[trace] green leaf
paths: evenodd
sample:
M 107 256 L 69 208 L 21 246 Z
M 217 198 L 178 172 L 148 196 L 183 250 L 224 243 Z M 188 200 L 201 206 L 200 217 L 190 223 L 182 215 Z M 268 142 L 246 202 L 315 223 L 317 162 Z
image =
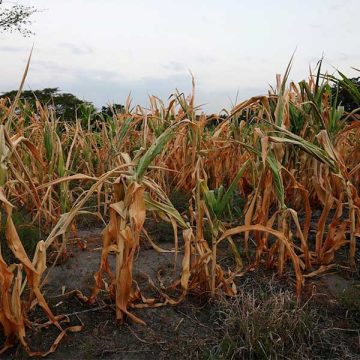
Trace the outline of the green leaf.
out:
M 119 136 L 119 142 L 122 142 L 126 135 L 128 131 L 130 125 L 133 120 L 132 118 L 127 118 L 124 122 L 121 128 Z
M 337 166 L 333 159 L 327 154 L 325 150 L 305 140 L 299 136 L 283 128 L 273 125 L 277 130 L 276 132 L 287 137 L 277 137 L 271 136 L 269 137 L 271 141 L 282 143 L 286 143 L 298 146 L 321 162 L 326 164 L 330 167 L 332 171 L 337 172 Z
M 285 201 L 285 192 L 281 175 L 278 162 L 277 161 L 274 155 L 270 150 L 267 157 L 267 161 L 270 167 L 271 173 L 272 171 L 274 185 L 275 189 L 275 192 L 282 209 L 286 208 Z
M 144 193 L 144 197 L 146 209 L 149 211 L 160 211 L 164 213 L 168 216 L 171 217 L 177 221 L 179 225 L 186 229 L 189 227 L 185 222 L 180 214 L 171 203 L 170 200 L 168 204 L 161 203 L 152 199 L 148 193 Z
M 216 213 L 218 217 L 222 214 L 229 203 L 235 190 L 237 185 L 241 178 L 246 168 L 249 163 L 249 159 L 243 163 L 235 177 L 224 195 L 219 199 L 220 201 L 217 206 Z
M 155 158 L 159 154 L 160 154 L 163 149 L 168 142 L 174 134 L 175 130 L 179 125 L 185 123 L 183 121 L 173 125 L 164 131 L 155 141 L 149 148 L 142 156 L 139 161 L 135 173 L 135 178 L 137 182 L 140 182 L 142 177 L 151 163 Z

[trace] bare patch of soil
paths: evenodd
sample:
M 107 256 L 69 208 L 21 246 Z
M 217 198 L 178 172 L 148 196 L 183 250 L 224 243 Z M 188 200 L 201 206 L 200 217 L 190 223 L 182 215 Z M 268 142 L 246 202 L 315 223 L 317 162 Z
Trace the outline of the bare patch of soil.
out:
M 231 359 L 231 353 L 218 352 L 226 338 L 226 325 L 230 319 L 223 319 L 223 313 L 237 313 L 228 310 L 229 304 L 209 301 L 205 296 L 189 296 L 186 301 L 175 307 L 170 306 L 144 309 L 131 309 L 135 314 L 146 322 L 147 326 L 138 325 L 128 322 L 123 325 L 116 324 L 114 304 L 104 293 L 99 296 L 97 302 L 91 306 L 79 299 L 73 290 L 79 290 L 86 296 L 90 295 L 94 282 L 94 273 L 98 270 L 101 253 L 101 229 L 92 229 L 79 232 L 80 243 L 86 244 L 86 249 L 81 249 L 76 241 L 69 245 L 68 251 L 69 257 L 65 262 L 53 268 L 43 289 L 50 306 L 56 314 L 66 314 L 71 321 L 63 327 L 83 324 L 83 331 L 71 333 L 62 340 L 56 352 L 48 356 L 48 359 L 173 359 L 194 358 Z M 356 298 L 360 279 L 348 279 L 340 272 L 308 281 L 305 302 L 311 303 L 311 307 L 316 315 L 314 331 L 324 335 L 314 354 L 313 358 L 323 358 L 341 356 L 351 359 L 360 358 L 360 334 L 355 330 L 360 328 L 360 320 L 355 318 L 358 313 Z M 180 271 L 181 255 L 174 271 L 174 253 L 159 253 L 143 244 L 135 263 L 134 278 L 145 296 L 154 296 L 154 291 L 148 284 L 148 275 L 159 287 L 159 273 L 163 282 L 179 277 Z M 291 278 L 274 280 L 274 276 L 263 269 L 258 269 L 238 279 L 238 285 L 261 300 L 274 293 L 283 293 L 284 289 L 292 291 Z M 46 351 L 60 332 L 54 327 L 44 329 L 35 329 L 28 331 L 27 339 L 32 349 Z M 172 227 L 154 222 L 149 228 L 149 232 L 162 248 L 170 250 L 173 246 L 172 241 Z M 19 346 L 8 351 L 2 358 L 6 359 L 28 359 L 27 353 Z M 44 314 L 37 308 L 29 317 L 33 322 L 40 323 L 46 321 Z M 321 349 L 328 347 L 332 339 L 342 345 L 323 353 Z M 346 302 L 347 293 L 355 297 Z M 114 265 L 114 257 L 109 264 Z
M 205 343 L 211 334 L 211 326 L 210 306 L 199 299 L 190 299 L 176 307 L 169 306 L 142 310 L 136 309 L 130 310 L 147 323 L 146 327 L 129 322 L 120 327 L 116 322 L 115 317 L 114 306 L 109 298 L 104 295 L 100 295 L 97 302 L 91 306 L 81 301 L 72 290 L 80 290 L 85 296 L 89 296 L 94 285 L 94 273 L 98 270 L 101 253 L 101 229 L 79 232 L 80 241 L 87 246 L 85 250 L 80 249 L 76 241 L 68 247 L 69 258 L 63 263 L 51 269 L 47 282 L 43 289 L 44 295 L 55 314 L 66 315 L 70 318 L 70 324 L 63 324 L 64 328 L 73 325 L 84 325 L 83 331 L 76 333 L 71 333 L 63 339 L 56 352 L 46 358 L 51 359 L 91 359 L 95 358 L 118 359 L 145 359 L 154 357 L 166 359 L 171 358 L 177 354 L 180 358 L 191 350 L 186 347 L 187 342 L 195 338 Z M 154 295 L 152 290 L 148 285 L 148 275 L 156 284 L 160 270 L 163 282 L 180 274 L 180 257 L 174 273 L 174 253 L 159 253 L 150 248 L 143 247 L 137 256 L 134 276 L 145 296 Z M 53 327 L 44 329 L 29 331 L 27 340 L 33 350 L 46 351 L 55 339 L 59 331 Z M 5 358 L 27 359 L 27 355 L 20 346 L 6 353 Z M 44 314 L 38 309 L 31 316 L 31 320 L 40 323 L 46 321 Z M 160 243 L 163 248 L 170 249 L 173 245 L 169 243 Z M 110 265 L 114 265 L 114 256 L 110 261 Z

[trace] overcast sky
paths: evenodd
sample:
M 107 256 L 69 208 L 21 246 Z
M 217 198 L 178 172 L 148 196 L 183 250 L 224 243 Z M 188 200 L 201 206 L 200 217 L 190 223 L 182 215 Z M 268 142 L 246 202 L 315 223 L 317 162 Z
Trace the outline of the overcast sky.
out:
M 34 44 L 34 52 L 25 88 L 33 90 L 46 87 L 58 87 L 65 92 L 71 92 L 83 99 L 92 101 L 98 106 L 110 102 L 123 103 L 131 90 L 134 103 L 146 105 L 148 94 L 154 94 L 165 100 L 176 88 L 188 94 L 191 87 L 190 71 L 195 75 L 197 90 L 196 104 L 204 104 L 203 109 L 210 112 L 218 112 L 223 108 L 229 109 L 238 91 L 238 102 L 254 95 L 266 94 L 269 84 L 274 84 L 276 73 L 283 73 L 292 54 L 297 46 L 294 64 L 290 78 L 296 82 L 308 76 L 309 65 L 313 67 L 324 53 L 326 68 L 333 73 L 335 66 L 350 76 L 359 76 L 350 66 L 360 68 L 360 43 L 359 28 L 360 0 L 183 0 L 179 1 L 167 0 L 64 0 L 60 1 L 30 0 L 18 3 L 32 5 L 44 11 L 35 15 L 32 29 L 37 35 L 25 39 L 17 34 L 0 34 L 0 92 L 18 87 L 32 44 Z M 14 2 L 4 0 L 2 4 L 9 5 Z

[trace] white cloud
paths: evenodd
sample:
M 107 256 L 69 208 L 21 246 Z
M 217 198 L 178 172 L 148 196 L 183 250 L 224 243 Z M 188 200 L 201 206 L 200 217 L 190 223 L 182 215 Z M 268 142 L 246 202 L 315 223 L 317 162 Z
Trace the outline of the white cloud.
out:
M 293 69 L 290 77 L 296 81 L 307 77 L 309 64 L 314 65 L 324 52 L 326 68 L 333 72 L 333 66 L 353 75 L 350 66 L 359 67 L 360 53 L 357 31 L 360 2 L 356 0 L 297 0 L 291 1 L 281 0 L 248 2 L 244 0 L 184 0 L 180 2 L 160 0 L 108 0 L 104 1 L 66 0 L 60 1 L 30 0 L 26 2 L 46 11 L 36 14 L 36 22 L 32 29 L 37 33 L 34 38 L 24 39 L 16 35 L 0 34 L 0 66 L 3 71 L 0 83 L 0 92 L 18 87 L 29 52 L 33 43 L 35 47 L 27 84 L 30 88 L 56 86 L 99 104 L 107 99 L 118 101 L 133 90 L 134 101 L 145 104 L 149 93 L 165 98 L 176 88 L 189 92 L 191 85 L 189 69 L 196 78 L 199 102 L 209 104 L 204 108 L 210 111 L 218 111 L 224 106 L 229 107 L 229 97 L 234 99 L 238 89 L 240 93 L 239 100 L 266 90 L 269 83 L 274 83 L 275 74 L 283 72 L 293 51 L 297 47 Z

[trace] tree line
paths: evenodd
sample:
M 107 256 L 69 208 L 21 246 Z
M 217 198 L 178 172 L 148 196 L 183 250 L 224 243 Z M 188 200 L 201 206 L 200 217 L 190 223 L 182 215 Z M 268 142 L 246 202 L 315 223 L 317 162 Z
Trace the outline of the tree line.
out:
M 90 101 L 82 100 L 70 93 L 64 93 L 59 90 L 59 88 L 46 88 L 41 90 L 26 90 L 22 92 L 18 106 L 19 108 L 23 108 L 27 107 L 31 112 L 36 112 L 39 105 L 46 106 L 53 111 L 55 116 L 60 120 L 72 122 L 77 118 L 100 118 L 104 119 L 125 111 L 125 107 L 121 104 L 103 105 L 99 111 Z M 15 98 L 18 90 L 13 90 L 1 94 L 0 97 L 11 103 Z

